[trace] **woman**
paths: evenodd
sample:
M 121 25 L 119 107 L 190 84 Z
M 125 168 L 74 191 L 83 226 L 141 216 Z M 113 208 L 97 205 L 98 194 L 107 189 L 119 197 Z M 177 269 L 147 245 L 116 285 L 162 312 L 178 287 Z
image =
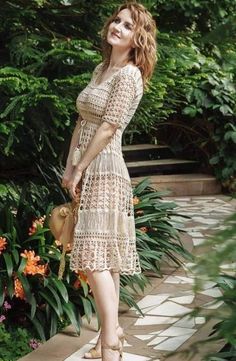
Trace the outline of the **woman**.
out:
M 90 82 L 77 98 L 77 105 L 80 115 L 72 137 L 70 148 L 65 171 L 61 185 L 69 189 L 72 198 L 76 198 L 76 189 L 80 188 L 80 197 L 78 215 L 78 221 L 75 227 L 73 248 L 71 253 L 70 268 L 76 271 L 81 270 L 86 272 L 95 300 L 101 323 L 101 332 L 96 346 L 83 356 L 87 358 L 100 358 L 104 361 L 117 361 L 122 357 L 122 349 L 124 338 L 123 331 L 118 322 L 119 288 L 120 274 L 130 275 L 141 272 L 139 260 L 136 249 L 135 229 L 132 191 L 130 179 L 122 154 L 121 146 L 122 134 L 135 112 L 143 94 L 143 90 L 153 71 L 156 59 L 155 23 L 150 14 L 141 4 L 129 3 L 119 7 L 106 23 L 102 31 L 103 49 L 103 62 L 96 67 Z M 72 166 L 73 154 L 80 136 L 82 156 L 76 165 Z

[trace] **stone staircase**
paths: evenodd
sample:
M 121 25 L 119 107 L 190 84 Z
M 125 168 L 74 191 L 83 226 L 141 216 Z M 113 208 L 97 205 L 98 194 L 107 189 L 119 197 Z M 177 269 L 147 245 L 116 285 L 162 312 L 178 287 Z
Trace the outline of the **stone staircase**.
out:
M 215 178 L 215 177 L 209 174 L 204 174 L 199 172 L 200 164 L 198 161 L 176 158 L 170 148 L 166 145 L 142 144 L 136 145 L 127 145 L 122 147 L 124 157 L 133 185 L 139 183 L 143 178 L 148 177 L 150 178 L 152 186 L 159 190 L 169 190 L 171 196 L 202 195 L 219 194 L 221 191 L 221 185 Z

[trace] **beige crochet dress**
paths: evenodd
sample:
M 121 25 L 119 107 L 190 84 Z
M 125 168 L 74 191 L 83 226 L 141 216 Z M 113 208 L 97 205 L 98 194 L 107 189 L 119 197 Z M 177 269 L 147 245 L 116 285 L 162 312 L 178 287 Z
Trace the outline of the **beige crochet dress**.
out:
M 132 64 L 128 64 L 114 73 L 111 77 L 99 84 L 99 76 L 101 72 L 102 63 L 95 68 L 91 81 L 79 95 L 76 102 L 77 108 L 81 116 L 86 122 L 82 135 L 81 149 L 83 153 L 100 125 L 103 121 L 119 125 L 111 141 L 91 162 L 83 174 L 78 219 L 74 233 L 74 241 L 70 259 L 70 270 L 109 270 L 129 275 L 141 272 L 139 259 L 136 249 L 136 240 L 132 190 L 130 178 L 122 153 L 122 134 L 135 112 L 143 94 L 143 85 L 140 70 Z

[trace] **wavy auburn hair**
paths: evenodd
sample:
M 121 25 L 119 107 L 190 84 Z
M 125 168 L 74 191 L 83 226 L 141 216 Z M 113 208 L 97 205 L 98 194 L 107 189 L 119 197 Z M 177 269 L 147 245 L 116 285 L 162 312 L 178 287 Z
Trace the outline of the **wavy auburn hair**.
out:
M 147 87 L 147 84 L 152 75 L 157 59 L 156 50 L 157 52 L 156 39 L 156 24 L 150 12 L 141 4 L 134 2 L 129 2 L 122 5 L 117 9 L 115 11 L 112 16 L 109 17 L 104 26 L 101 32 L 102 42 L 103 67 L 103 71 L 107 68 L 109 64 L 112 47 L 107 41 L 107 35 L 110 24 L 114 21 L 118 14 L 121 10 L 126 9 L 130 10 L 132 19 L 134 23 L 133 49 L 131 49 L 127 63 L 130 62 L 134 63 L 140 70 L 142 75 L 144 87 Z

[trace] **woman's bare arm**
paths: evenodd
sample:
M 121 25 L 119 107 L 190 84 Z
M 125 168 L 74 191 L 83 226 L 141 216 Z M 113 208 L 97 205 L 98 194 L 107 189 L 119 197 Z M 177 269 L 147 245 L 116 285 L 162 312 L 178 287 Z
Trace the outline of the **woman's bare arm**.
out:
M 69 151 L 66 163 L 66 167 L 73 167 L 72 164 L 72 158 L 74 150 L 78 144 L 79 134 L 81 126 L 82 117 L 79 114 L 76 125 L 73 132 L 71 140 L 70 145 Z
M 90 142 L 86 150 L 75 168 L 75 172 L 83 172 L 94 158 L 102 151 L 111 140 L 115 132 L 116 132 L 117 126 L 104 121 L 97 130 L 94 136 Z

